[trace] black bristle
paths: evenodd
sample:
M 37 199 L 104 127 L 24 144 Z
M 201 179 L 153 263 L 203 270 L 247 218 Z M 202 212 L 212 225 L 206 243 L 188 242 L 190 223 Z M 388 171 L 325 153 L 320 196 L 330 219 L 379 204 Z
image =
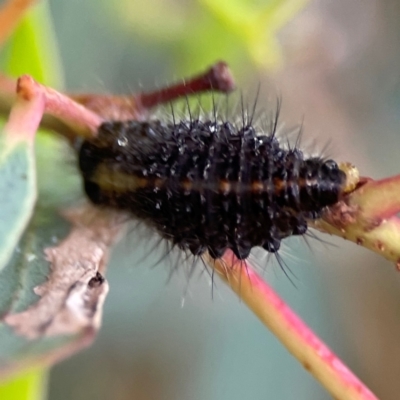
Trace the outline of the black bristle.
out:
M 247 123 L 243 113 L 244 126 L 236 127 L 228 122 L 220 122 L 216 119 L 208 120 L 193 119 L 173 122 L 149 121 L 110 122 L 102 125 L 96 138 L 83 143 L 79 157 L 79 164 L 83 175 L 86 193 L 94 203 L 129 211 L 135 217 L 149 224 L 174 245 L 197 256 L 208 250 L 212 258 L 221 258 L 226 249 L 231 249 L 238 259 L 246 259 L 253 247 L 259 246 L 272 253 L 279 251 L 281 240 L 289 236 L 306 234 L 307 228 L 307 219 L 317 219 L 324 208 L 337 202 L 341 196 L 345 182 L 345 175 L 334 161 L 315 157 L 306 159 L 298 148 L 286 149 L 281 146 L 276 136 L 277 120 L 272 121 L 271 132 L 267 135 Z M 253 119 L 254 113 L 253 109 L 249 121 Z

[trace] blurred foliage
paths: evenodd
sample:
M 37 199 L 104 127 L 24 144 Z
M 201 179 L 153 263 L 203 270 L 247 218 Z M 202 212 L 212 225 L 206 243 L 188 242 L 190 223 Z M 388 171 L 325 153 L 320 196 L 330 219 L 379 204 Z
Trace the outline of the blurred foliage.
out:
M 17 377 L 9 380 L 0 385 L 0 398 L 6 400 L 44 400 L 46 397 L 47 375 L 47 371 L 40 369 L 32 369 Z
M 2 70 L 12 76 L 30 74 L 40 82 L 57 87 L 62 86 L 62 71 L 47 3 L 43 2 L 32 9 L 22 21 L 16 31 L 5 46 L 1 53 Z M 65 228 L 58 217 L 52 219 L 53 211 L 38 207 L 26 233 L 9 264 L 2 272 L 1 279 L 2 292 L 1 303 L 4 308 L 2 315 L 12 303 L 14 311 L 22 311 L 38 300 L 32 289 L 42 282 L 48 272 L 48 262 L 44 260 L 43 253 L 44 241 L 47 247 L 54 239 L 55 232 Z M 44 399 L 47 391 L 47 368 L 38 367 L 38 358 L 57 350 L 66 343 L 65 337 L 60 340 L 36 341 L 37 347 L 20 337 L 2 322 L 0 328 L 1 333 L 0 352 L 1 365 L 4 373 L 9 366 L 13 374 L 18 373 L 18 368 L 24 369 L 21 375 L 0 385 L 0 399 L 37 400 Z M 46 204 L 55 203 L 57 190 L 53 190 L 57 171 L 55 160 L 60 160 L 58 143 L 53 135 L 42 135 L 36 143 L 38 148 L 34 156 L 39 166 L 40 193 L 46 192 Z M 53 177 L 53 185 L 50 189 L 48 181 Z M 36 366 L 30 370 L 30 363 Z M 40 252 L 40 257 L 35 256 Z
M 18 27 L 2 51 L 2 71 L 11 76 L 17 77 L 23 74 L 30 74 L 37 80 L 42 83 L 54 87 L 61 88 L 63 85 L 63 75 L 62 68 L 48 6 L 46 1 L 42 1 L 36 6 L 30 10 L 28 14 L 23 18 Z
M 142 34 L 144 41 L 156 40 L 168 44 L 175 55 L 175 66 L 174 71 L 178 74 L 191 72 L 219 59 L 227 60 L 235 70 L 243 67 L 243 59 L 250 59 L 256 68 L 276 68 L 282 60 L 280 49 L 276 39 L 277 32 L 306 4 L 307 0 L 251 1 L 238 0 L 214 2 L 210 0 L 200 0 L 187 3 L 183 1 L 142 0 L 132 1 L 126 0 L 116 3 L 107 2 L 111 14 L 118 14 L 115 18 L 118 22 L 123 21 L 132 29 Z M 62 71 L 46 4 L 42 3 L 25 18 L 5 48 L 2 55 L 3 70 L 10 75 L 17 76 L 23 73 L 29 73 L 41 82 L 58 88 L 62 87 Z M 56 139 L 50 135 L 42 135 L 38 142 L 37 157 L 40 200 L 29 234 L 39 239 L 45 236 L 43 227 L 52 233 L 51 218 L 54 225 L 61 225 L 61 229 L 65 228 L 55 216 L 54 211 L 59 205 L 58 201 L 66 198 L 77 181 L 65 182 L 65 170 Z M 0 398 L 35 399 L 43 398 L 46 373 L 38 368 L 0 387 Z M 23 287 L 15 276 L 10 273 L 14 282 L 22 292 L 26 308 L 37 299 L 32 290 L 38 281 L 28 280 Z M 23 356 L 23 348 L 27 345 L 18 339 L 13 342 L 13 333 L 9 331 L 9 337 L 2 336 L 2 344 L 7 343 L 7 354 L 13 359 L 13 349 Z M 37 352 L 46 352 L 65 343 L 61 340 L 48 345 L 41 343 Z M 27 254 L 35 254 L 39 249 L 27 250 Z M 22 267 L 26 271 L 30 263 L 25 263 Z M 34 353 L 33 346 L 29 345 L 30 350 Z M 35 239 L 31 242 L 37 245 Z
M 170 45 L 175 55 L 175 69 L 177 73 L 185 73 L 222 59 L 228 62 L 234 70 L 244 67 L 243 58 L 249 58 L 258 69 L 273 69 L 279 67 L 282 62 L 282 56 L 280 47 L 276 37 L 279 30 L 285 25 L 307 4 L 308 0 L 225 0 L 217 1 L 209 0 L 185 1 L 143 0 L 134 1 L 127 0 L 117 3 L 118 16 L 114 17 L 123 22 L 131 29 L 142 35 L 143 39 L 147 41 L 152 40 L 160 41 Z M 115 10 L 109 10 L 115 14 Z

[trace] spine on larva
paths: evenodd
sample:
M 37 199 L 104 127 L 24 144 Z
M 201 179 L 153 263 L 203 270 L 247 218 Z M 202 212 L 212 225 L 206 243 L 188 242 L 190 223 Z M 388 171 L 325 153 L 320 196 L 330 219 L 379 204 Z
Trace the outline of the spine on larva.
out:
M 188 250 L 194 255 L 200 255 L 207 250 L 213 258 L 220 258 L 229 247 L 239 259 L 246 259 L 254 246 L 261 246 L 269 252 L 275 252 L 279 249 L 281 240 L 292 235 L 303 235 L 307 229 L 307 219 L 317 219 L 325 207 L 337 203 L 344 190 L 346 176 L 334 161 L 315 157 L 306 159 L 299 149 L 284 149 L 273 134 L 266 135 L 249 125 L 239 128 L 227 122 L 191 120 L 172 124 L 159 121 L 139 122 L 135 121 L 106 123 L 101 126 L 95 139 L 84 142 L 80 150 L 79 163 L 84 180 L 85 190 L 92 203 L 130 211 L 132 215 L 154 227 L 161 235 L 183 250 Z

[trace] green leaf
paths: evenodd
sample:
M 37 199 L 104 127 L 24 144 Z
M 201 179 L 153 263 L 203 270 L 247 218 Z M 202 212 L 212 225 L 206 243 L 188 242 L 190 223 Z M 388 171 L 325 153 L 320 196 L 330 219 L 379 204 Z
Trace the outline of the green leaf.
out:
M 33 400 L 41 400 L 45 399 L 47 383 L 47 371 L 40 369 L 34 369 L 26 372 L 19 377 L 8 380 L 0 385 L 0 399 Z
M 38 135 L 36 142 L 37 150 L 34 154 L 32 135 L 25 139 L 18 129 L 19 119 L 14 118 L 12 128 L 0 137 L 0 240 L 0 261 L 3 267 L 0 271 L 0 377 L 38 366 L 50 365 L 88 345 L 94 338 L 101 321 L 102 305 L 108 290 L 108 285 L 99 273 L 99 268 L 103 268 L 113 238 L 102 231 L 116 233 L 118 229 L 112 230 L 112 221 L 98 216 L 89 221 L 89 226 L 82 221 L 89 212 L 77 213 L 70 212 L 68 222 L 60 213 L 67 201 L 76 196 L 78 180 L 74 168 L 66 163 L 66 147 L 52 135 Z M 46 6 L 40 5 L 21 24 L 8 47 L 7 56 L 8 71 L 15 75 L 29 73 L 39 80 L 52 85 L 59 84 L 59 71 L 47 18 Z M 37 182 L 35 164 L 38 169 Z M 39 196 L 35 206 L 37 191 Z
M 31 216 L 36 199 L 36 175 L 33 145 L 29 140 L 20 142 L 16 147 L 12 138 L 6 137 L 3 133 L 0 137 L 0 191 L 1 195 L 0 220 L 0 271 L 8 261 L 8 260 Z M 6 72 L 12 75 L 30 74 L 39 81 L 51 84 L 60 84 L 62 74 L 58 57 L 47 3 L 43 3 L 31 9 L 21 22 L 8 44 L 5 58 L 6 66 Z
M 23 19 L 13 35 L 7 46 L 6 54 L 5 71 L 8 74 L 17 77 L 23 74 L 30 74 L 35 79 L 44 84 L 54 87 L 62 88 L 63 82 L 63 73 L 49 11 L 47 2 L 43 1 L 31 9 Z
M 102 304 L 108 291 L 108 285 L 98 273 L 99 268 L 103 267 L 109 248 L 115 237 L 113 229 L 113 220 L 101 219 L 94 210 L 92 214 L 86 211 L 67 220 L 59 213 L 67 202 L 76 195 L 78 182 L 73 167 L 67 168 L 65 157 L 59 157 L 66 152 L 66 148 L 54 135 L 39 135 L 37 156 L 38 174 L 45 179 L 39 179 L 40 184 L 39 189 L 40 196 L 33 215 L 21 238 L 13 250 L 11 259 L 0 273 L 0 375 L 20 371 L 35 365 L 49 365 L 89 344 L 94 338 L 101 321 Z M 21 168 L 10 168 L 9 179 L 4 180 L 4 174 L 0 174 L 0 182 L 16 182 Z M 9 213 L 9 217 L 25 214 L 17 203 L 16 209 Z M 20 195 L 21 199 L 26 199 L 26 193 L 21 194 L 16 190 L 9 195 Z M 33 168 L 23 167 L 23 172 L 34 171 Z M 15 164 L 22 165 L 19 158 Z M 89 217 L 87 225 L 85 222 L 85 216 Z M 103 229 L 111 235 L 104 234 Z M 15 148 L 19 150 L 20 143 Z M 10 204 L 14 203 L 12 198 Z
M 0 270 L 7 264 L 26 226 L 30 219 L 36 199 L 36 177 L 33 146 L 27 141 L 22 141 L 14 145 L 10 142 L 10 137 L 3 134 L 0 138 L 0 222 Z
M 89 299 L 91 290 L 88 284 L 91 277 L 95 277 L 95 271 L 86 280 L 86 290 L 74 294 L 74 288 L 81 284 L 81 278 L 86 272 L 83 267 L 78 277 L 69 279 L 71 265 L 57 264 L 57 259 L 53 259 L 52 265 L 47 259 L 45 251 L 65 237 L 70 228 L 68 223 L 59 215 L 56 204 L 47 204 L 45 208 L 38 206 L 34 215 L 19 244 L 15 249 L 12 259 L 0 273 L 0 344 L 0 374 L 25 369 L 31 365 L 51 363 L 79 348 L 93 339 L 96 328 L 90 318 L 81 325 L 74 322 L 73 317 L 89 312 L 83 298 Z M 57 318 L 61 315 L 67 316 L 71 321 L 70 326 L 64 327 Z M 107 291 L 105 286 L 104 291 L 94 294 L 96 301 Z M 74 268 L 81 268 L 78 263 Z

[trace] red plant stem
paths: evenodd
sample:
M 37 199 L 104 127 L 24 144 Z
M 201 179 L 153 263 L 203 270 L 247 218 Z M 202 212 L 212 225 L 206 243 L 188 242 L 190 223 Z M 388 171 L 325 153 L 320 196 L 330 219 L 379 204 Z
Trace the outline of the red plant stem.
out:
M 321 219 L 314 221 L 309 221 L 309 225 L 323 232 L 329 233 L 357 243 L 396 263 L 396 268 L 400 271 L 400 218 L 396 215 L 400 210 L 400 175 L 391 177 L 376 181 L 364 178 L 365 183 L 349 194 L 341 201 L 327 209 Z
M 177 84 L 172 85 L 150 93 L 142 93 L 135 96 L 138 103 L 145 109 L 149 109 L 163 103 L 171 101 L 181 97 L 211 90 L 218 91 L 226 93 L 231 91 L 235 88 L 234 80 L 226 63 L 222 62 L 218 62 L 209 68 L 206 72 Z
M 192 95 L 207 91 L 218 91 L 226 93 L 234 89 L 234 79 L 226 63 L 222 62 L 218 62 L 212 66 L 205 72 L 192 78 L 184 80 L 180 83 L 174 84 L 149 93 L 140 93 L 132 95 L 109 95 L 87 94 L 73 94 L 69 96 L 77 102 L 106 119 L 115 121 L 134 120 L 147 121 L 150 109 L 158 105 L 175 100 L 181 97 Z
M 400 175 L 395 176 L 379 180 L 370 180 L 365 184 L 351 194 L 349 205 L 355 205 L 359 207 L 365 221 L 373 221 L 390 218 L 400 212 Z
M 3 130 L 4 134 L 8 136 L 7 140 L 14 143 L 22 141 L 26 141 L 33 144 L 35 135 L 43 115 L 46 103 L 43 92 L 34 86 L 29 89 L 29 94 L 22 89 L 18 84 L 17 86 L 17 95 L 16 100 L 12 108 L 7 122 Z
M 236 260 L 235 265 L 231 266 L 235 256 L 230 252 L 226 252 L 222 261 L 209 260 L 209 265 L 213 267 L 220 276 L 284 345 L 319 382 L 337 399 L 346 400 L 376 400 L 377 398 L 343 363 L 284 302 L 273 290 L 252 268 L 247 262 Z
M 56 117 L 75 130 L 80 136 L 88 138 L 92 137 L 96 134 L 98 126 L 103 122 L 102 118 L 93 112 L 64 95 L 51 88 L 45 86 L 38 83 L 31 77 L 27 75 L 22 75 L 17 82 L 17 92 L 18 96 L 26 101 L 31 101 L 37 97 L 42 96 L 44 100 L 44 112 Z
M 16 80 L 12 78 L 1 73 L 0 74 L 0 98 L 4 98 L 8 101 L 12 102 L 15 100 L 16 90 Z

